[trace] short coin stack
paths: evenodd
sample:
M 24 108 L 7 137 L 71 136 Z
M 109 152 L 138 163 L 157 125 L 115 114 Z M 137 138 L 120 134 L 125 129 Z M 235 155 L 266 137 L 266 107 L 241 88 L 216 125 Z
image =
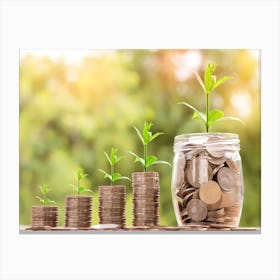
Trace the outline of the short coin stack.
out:
M 159 222 L 160 190 L 159 180 L 159 176 L 158 172 L 136 172 L 132 174 L 133 203 L 133 226 L 157 226 Z
M 67 196 L 66 198 L 65 225 L 66 227 L 73 228 L 87 228 L 91 227 L 92 209 L 92 197 L 88 196 Z
M 113 224 L 118 225 L 122 227 L 125 226 L 125 220 L 126 222 L 125 213 L 125 208 L 126 200 L 125 202 L 126 194 L 126 190 L 125 186 L 120 186 L 115 185 L 111 186 L 100 186 L 99 189 L 99 224 Z
M 47 227 L 45 226 L 51 227 L 55 227 L 57 226 L 58 208 L 57 206 L 32 206 L 32 226 L 33 228 L 38 227 Z
M 217 139 L 208 139 L 204 147 L 198 146 L 196 149 L 193 144 L 191 149 L 187 149 L 179 153 L 177 157 L 177 171 L 174 175 L 175 181 L 177 188 L 175 196 L 175 204 L 177 204 L 179 215 L 180 225 L 187 225 L 194 222 L 199 223 L 204 226 L 209 226 L 218 228 L 229 227 L 237 227 L 239 223 L 242 208 L 243 194 L 243 186 L 242 169 L 240 159 L 238 152 L 230 149 L 226 146 L 211 145 L 211 141 L 215 141 Z

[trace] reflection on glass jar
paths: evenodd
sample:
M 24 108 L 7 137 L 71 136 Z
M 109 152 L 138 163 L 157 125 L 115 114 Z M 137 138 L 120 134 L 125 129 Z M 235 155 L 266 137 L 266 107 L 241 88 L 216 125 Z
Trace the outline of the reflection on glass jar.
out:
M 238 227 L 241 215 L 244 189 L 241 159 L 239 153 L 240 148 L 238 135 L 229 133 L 198 133 L 181 135 L 175 137 L 174 148 L 175 157 L 174 158 L 172 180 L 172 195 L 174 208 L 178 226 L 197 224 L 219 228 L 226 227 Z

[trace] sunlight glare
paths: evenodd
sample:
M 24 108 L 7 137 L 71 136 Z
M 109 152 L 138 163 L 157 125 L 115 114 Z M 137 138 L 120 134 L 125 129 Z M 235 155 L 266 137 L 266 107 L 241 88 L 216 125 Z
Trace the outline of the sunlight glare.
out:
M 252 110 L 252 99 L 249 93 L 250 92 L 244 91 L 238 91 L 240 92 L 236 92 L 231 98 L 231 102 L 232 104 L 236 109 L 239 115 L 243 117 L 247 117 L 251 114 Z
M 45 56 L 54 61 L 62 59 L 68 63 L 72 64 L 76 64 L 78 63 L 84 58 L 88 56 L 98 56 L 106 54 L 107 55 L 112 55 L 116 52 L 112 50 L 21 50 L 20 53 L 21 58 L 25 56 L 30 54 L 37 57 L 41 57 Z
M 202 62 L 202 58 L 201 54 L 199 50 L 190 50 L 183 53 L 185 54 L 177 55 L 174 59 L 174 63 L 176 67 L 176 73 L 175 71 L 176 76 L 179 81 L 183 81 L 189 78 L 193 73 L 193 71 L 197 70 L 200 66 Z

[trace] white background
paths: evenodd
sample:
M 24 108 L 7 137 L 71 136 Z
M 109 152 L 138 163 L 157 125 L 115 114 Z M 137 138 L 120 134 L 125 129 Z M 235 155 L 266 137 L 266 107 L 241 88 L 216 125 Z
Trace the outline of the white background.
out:
M 0 275 L 1 279 L 141 279 L 146 278 L 171 279 L 280 279 L 279 258 L 279 156 L 279 33 L 279 1 L 144 1 L 140 2 L 128 1 L 119 2 L 115 1 L 11 1 L 1 1 L 1 178 L 0 208 L 1 214 Z M 105 48 L 244 48 L 262 49 L 262 224 L 262 234 L 213 234 L 109 235 L 19 235 L 18 230 L 18 207 L 19 193 L 18 157 L 19 49 L 102 49 Z

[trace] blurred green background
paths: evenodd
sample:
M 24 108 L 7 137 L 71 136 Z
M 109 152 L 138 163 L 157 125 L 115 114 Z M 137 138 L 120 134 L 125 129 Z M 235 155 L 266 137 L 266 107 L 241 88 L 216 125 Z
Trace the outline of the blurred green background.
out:
M 144 120 L 153 122 L 152 132 L 160 131 L 165 133 L 149 146 L 149 152 L 162 160 L 173 162 L 173 140 L 176 135 L 186 133 L 204 131 L 203 127 L 199 120 L 192 120 L 192 111 L 176 103 L 186 101 L 203 111 L 205 107 L 203 93 L 192 71 L 197 70 L 201 75 L 207 62 L 214 62 L 218 64 L 216 72 L 218 78 L 224 75 L 230 75 L 235 77 L 216 90 L 211 97 L 211 107 L 224 110 L 226 115 L 239 117 L 247 123 L 245 127 L 236 122 L 221 122 L 214 125 L 210 131 L 234 132 L 239 134 L 241 142 L 241 153 L 245 186 L 245 195 L 241 226 L 260 226 L 261 218 L 261 165 L 260 108 L 260 54 L 258 50 L 154 50 L 56 51 L 21 51 L 20 58 L 20 224 L 27 225 L 31 222 L 31 206 L 40 202 L 34 196 L 40 195 L 38 186 L 47 183 L 51 189 L 50 197 L 57 202 L 60 209 L 59 224 L 64 226 L 64 197 L 74 193 L 69 184 L 74 182 L 73 171 L 81 166 L 89 175 L 85 183 L 93 190 L 94 201 L 93 224 L 98 223 L 98 185 L 110 185 L 97 168 L 110 169 L 105 159 L 104 151 L 109 151 L 112 146 L 119 149 L 119 153 L 127 157 L 117 165 L 117 171 L 128 177 L 135 171 L 142 171 L 139 163 L 134 163 L 133 157 L 127 153 L 128 149 L 141 155 L 142 151 L 141 145 L 132 126 L 134 125 L 142 129 Z M 159 171 L 161 178 L 161 224 L 176 225 L 170 190 L 172 169 L 167 166 L 154 166 L 154 171 Z M 126 210 L 128 226 L 132 222 L 131 185 L 126 181 L 122 181 L 127 187 L 128 198 Z

